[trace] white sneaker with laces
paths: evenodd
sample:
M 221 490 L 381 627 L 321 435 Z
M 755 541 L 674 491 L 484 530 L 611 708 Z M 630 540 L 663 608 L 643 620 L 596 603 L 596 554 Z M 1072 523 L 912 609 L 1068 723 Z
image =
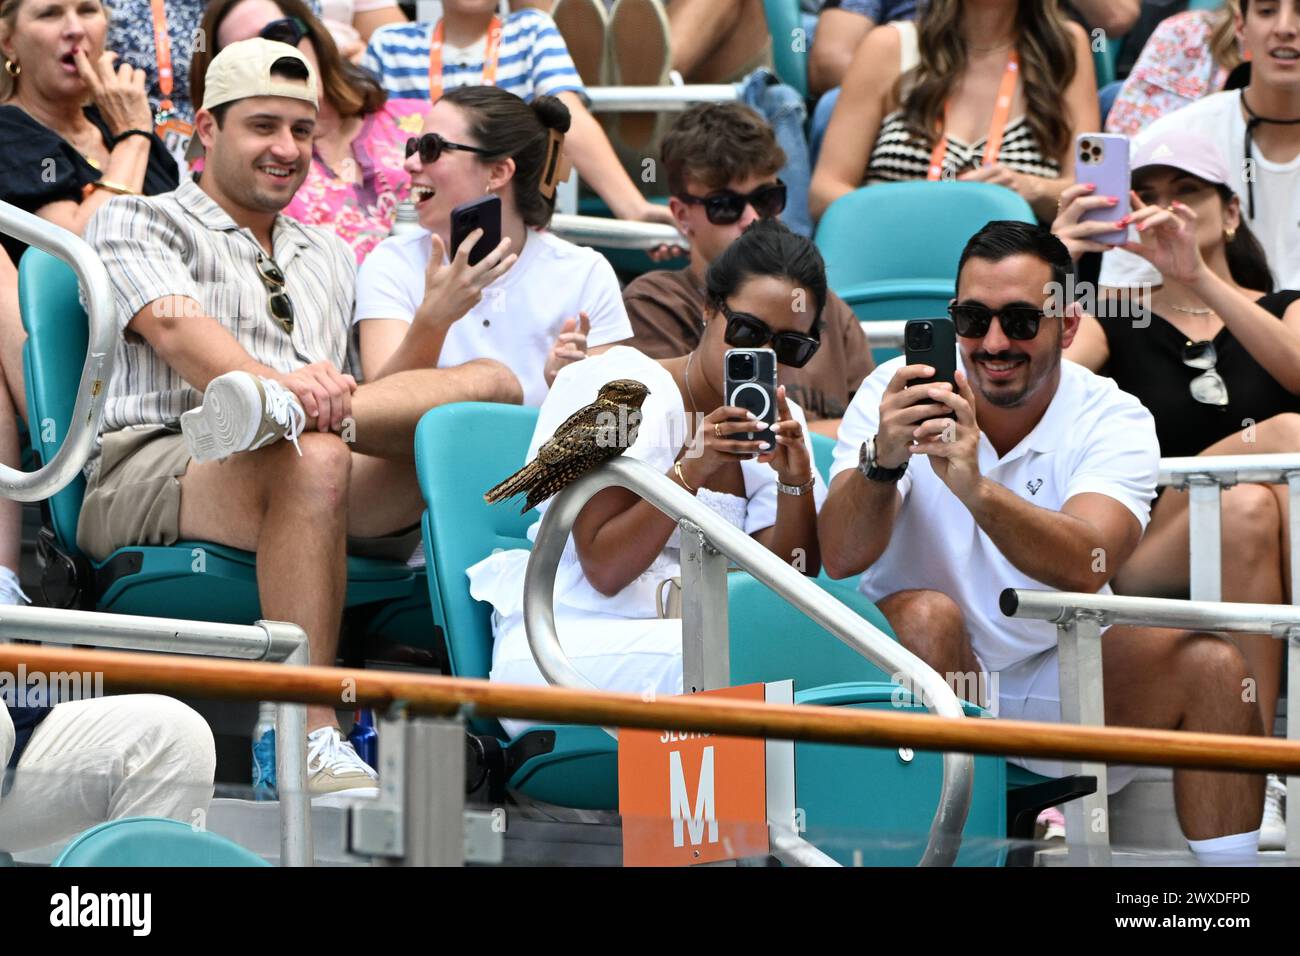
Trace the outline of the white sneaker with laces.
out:
M 205 389 L 203 405 L 182 414 L 180 424 L 193 458 L 200 462 L 224 459 L 235 453 L 260 448 L 282 438 L 289 440 L 301 454 L 297 439 L 306 425 L 306 416 L 296 396 L 278 382 L 241 371 L 233 371 L 214 378 Z
M 308 735 L 308 791 L 313 796 L 360 789 L 378 790 L 378 774 L 358 756 L 351 743 L 345 740 L 336 727 L 322 727 Z
M 1286 795 L 1286 785 L 1280 777 L 1275 775 L 1267 775 L 1264 810 L 1261 824 L 1259 850 L 1284 850 L 1286 841 L 1285 801 Z

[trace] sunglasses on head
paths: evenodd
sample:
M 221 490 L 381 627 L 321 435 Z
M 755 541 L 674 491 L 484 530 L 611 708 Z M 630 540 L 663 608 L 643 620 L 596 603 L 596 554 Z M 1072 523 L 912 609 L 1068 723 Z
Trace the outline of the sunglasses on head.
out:
M 427 165 L 435 163 L 445 150 L 458 150 L 486 156 L 490 154 L 488 150 L 482 148 L 451 142 L 436 133 L 426 133 L 419 137 L 408 138 L 405 149 L 405 154 L 408 158 L 418 152 L 422 164 Z
M 290 298 L 285 290 L 285 278 L 277 263 L 259 251 L 256 263 L 259 274 L 268 292 L 268 308 L 273 318 L 287 333 L 292 334 L 295 323 L 294 309 Z
M 721 300 L 716 300 L 716 305 L 727 321 L 724 337 L 726 344 L 734 348 L 761 348 L 770 345 L 779 363 L 788 367 L 801 368 L 815 355 L 820 346 L 820 339 L 806 334 L 786 331 L 774 332 L 766 322 L 750 313 L 734 312 Z
M 310 34 L 306 25 L 301 19 L 295 17 L 287 17 L 269 22 L 259 32 L 258 36 L 265 39 L 285 43 L 295 47 Z
M 994 315 L 999 318 L 1002 330 L 1009 340 L 1033 340 L 1038 333 L 1040 323 L 1044 316 L 1042 310 L 1026 305 L 1010 305 L 994 311 L 981 303 L 951 303 L 948 308 L 948 312 L 953 321 L 956 333 L 961 337 L 972 338 L 982 338 L 989 332 Z
M 732 225 L 740 219 L 747 205 L 752 205 L 759 217 L 765 219 L 779 215 L 785 208 L 787 196 L 786 185 L 778 179 L 775 184 L 764 185 L 747 194 L 742 194 L 729 190 L 721 190 L 704 197 L 682 193 L 677 197 L 683 202 L 694 205 L 699 204 L 704 206 L 706 217 L 713 225 Z

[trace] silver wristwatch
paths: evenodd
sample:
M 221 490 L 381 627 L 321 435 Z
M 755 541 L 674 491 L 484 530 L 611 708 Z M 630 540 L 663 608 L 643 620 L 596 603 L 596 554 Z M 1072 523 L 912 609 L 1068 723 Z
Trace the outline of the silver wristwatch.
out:
M 904 462 L 901 466 L 894 468 L 889 468 L 878 465 L 875 452 L 875 435 L 863 442 L 860 449 L 859 464 L 859 470 L 865 478 L 872 481 L 883 482 L 895 482 L 901 479 L 907 470 L 908 462 Z
M 815 485 L 815 478 L 810 478 L 810 480 L 802 485 L 790 485 L 783 483 L 778 479 L 777 484 L 778 492 L 784 494 L 794 496 L 800 496 L 811 494 Z

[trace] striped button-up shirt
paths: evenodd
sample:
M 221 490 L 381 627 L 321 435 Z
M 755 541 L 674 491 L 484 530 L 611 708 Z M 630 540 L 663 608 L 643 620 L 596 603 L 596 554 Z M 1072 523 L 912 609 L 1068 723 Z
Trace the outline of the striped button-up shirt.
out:
M 256 263 L 261 247 L 250 229 L 238 227 L 226 211 L 193 182 L 187 180 L 175 191 L 151 197 L 118 197 L 105 204 L 89 222 L 84 237 L 106 264 L 122 335 L 119 342 L 101 431 L 112 432 L 128 426 L 172 424 L 186 411 L 201 403 L 201 395 L 142 338 L 125 327 L 144 306 L 167 296 L 184 296 L 198 302 L 198 312 L 219 321 L 256 361 L 284 374 L 314 362 L 328 362 L 345 372 L 356 366 L 350 353 L 350 330 L 355 284 L 355 260 L 347 244 L 327 230 L 277 216 L 272 233 L 274 260 L 284 274 L 296 321 L 291 335 L 271 317 L 268 290 Z

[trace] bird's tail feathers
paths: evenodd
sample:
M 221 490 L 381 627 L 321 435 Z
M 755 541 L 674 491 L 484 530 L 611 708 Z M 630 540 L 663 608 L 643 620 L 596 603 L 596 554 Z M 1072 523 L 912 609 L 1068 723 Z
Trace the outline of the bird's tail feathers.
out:
M 495 504 L 530 490 L 536 479 L 538 470 L 534 463 L 530 463 L 485 493 L 484 500 L 490 504 Z

